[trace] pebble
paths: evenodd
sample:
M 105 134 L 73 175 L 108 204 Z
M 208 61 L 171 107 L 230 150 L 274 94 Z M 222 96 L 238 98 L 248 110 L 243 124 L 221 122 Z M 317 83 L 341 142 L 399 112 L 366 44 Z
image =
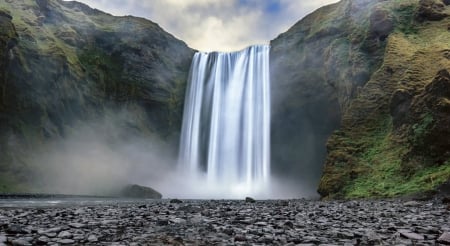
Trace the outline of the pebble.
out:
M 68 244 L 81 245 L 89 244 L 102 245 L 162 245 L 166 244 L 181 245 L 400 245 L 423 245 L 450 244 L 450 213 L 441 201 L 421 201 L 407 204 L 402 200 L 356 201 L 312 201 L 307 200 L 259 201 L 254 203 L 243 200 L 228 201 L 224 200 L 183 200 L 181 205 L 171 200 L 160 200 L 150 201 L 144 200 L 125 204 L 104 204 L 85 206 L 77 204 L 54 207 L 34 207 L 0 209 L 0 245 L 64 245 Z

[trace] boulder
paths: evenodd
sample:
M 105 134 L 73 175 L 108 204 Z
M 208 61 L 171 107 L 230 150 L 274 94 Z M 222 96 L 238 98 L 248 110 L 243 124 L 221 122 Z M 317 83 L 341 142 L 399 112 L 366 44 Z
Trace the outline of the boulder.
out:
M 155 190 L 149 187 L 142 186 L 134 184 L 130 185 L 128 185 L 123 188 L 119 195 L 122 197 L 133 198 L 154 199 L 160 199 L 162 198 L 162 194 Z

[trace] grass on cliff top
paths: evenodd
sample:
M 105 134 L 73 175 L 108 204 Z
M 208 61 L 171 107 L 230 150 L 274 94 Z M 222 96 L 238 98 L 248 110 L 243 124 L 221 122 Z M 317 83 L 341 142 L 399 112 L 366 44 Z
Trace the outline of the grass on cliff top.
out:
M 401 157 L 407 152 L 407 147 L 403 145 L 394 143 L 391 139 L 392 124 L 391 120 L 386 120 L 371 136 L 367 136 L 367 140 L 372 142 L 371 146 L 366 149 L 358 158 L 367 171 L 350 182 L 345 189 L 345 197 L 351 199 L 355 198 L 378 197 L 391 197 L 418 193 L 431 190 L 450 179 L 450 160 L 440 166 L 425 167 L 421 169 L 409 176 L 402 173 L 401 162 Z

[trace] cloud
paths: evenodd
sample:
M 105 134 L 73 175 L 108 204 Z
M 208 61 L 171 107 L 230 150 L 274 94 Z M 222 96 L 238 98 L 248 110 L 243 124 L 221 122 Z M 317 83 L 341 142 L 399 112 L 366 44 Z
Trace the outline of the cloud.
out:
M 155 0 L 149 1 L 127 0 L 79 0 L 93 7 L 115 15 L 133 15 L 143 17 L 157 23 L 168 32 L 187 43 L 190 47 L 203 51 L 211 51 L 216 50 L 223 51 L 238 50 L 252 44 L 267 43 L 281 33 L 285 31 L 308 13 L 324 5 L 338 1 L 336 0 L 269 0 L 265 1 L 255 0 L 228 0 L 224 1 L 216 0 Z

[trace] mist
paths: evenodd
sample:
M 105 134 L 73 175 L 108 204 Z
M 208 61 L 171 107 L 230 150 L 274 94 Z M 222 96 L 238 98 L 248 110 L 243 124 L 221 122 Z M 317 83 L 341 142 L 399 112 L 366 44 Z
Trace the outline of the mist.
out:
M 132 112 L 120 111 L 107 114 L 100 119 L 86 122 L 81 122 L 65 130 L 65 136 L 54 140 L 34 150 L 32 154 L 31 165 L 37 168 L 36 183 L 40 191 L 48 193 L 55 193 L 89 195 L 107 195 L 116 194 L 125 184 L 136 184 L 152 186 L 157 182 L 161 182 L 174 166 L 176 159 L 174 146 L 155 134 L 147 133 L 139 134 L 134 125 L 129 125 Z
M 272 176 L 269 183 L 265 186 L 255 185 L 253 190 L 247 190 L 238 184 L 231 186 L 226 186 L 208 181 L 205 173 L 200 171 L 196 174 L 191 176 L 179 165 L 178 154 L 178 141 L 171 141 L 154 133 L 142 132 L 136 129 L 136 111 L 122 110 L 110 110 L 98 119 L 80 122 L 66 128 L 64 136 L 53 139 L 47 143 L 35 148 L 26 155 L 28 164 L 34 171 L 33 189 L 37 192 L 55 194 L 95 195 L 102 196 L 117 195 L 126 184 L 137 184 L 151 187 L 162 193 L 164 198 L 201 199 L 242 199 L 249 196 L 259 199 L 273 199 L 309 197 L 317 196 L 311 189 L 302 189 L 303 185 L 281 176 Z

